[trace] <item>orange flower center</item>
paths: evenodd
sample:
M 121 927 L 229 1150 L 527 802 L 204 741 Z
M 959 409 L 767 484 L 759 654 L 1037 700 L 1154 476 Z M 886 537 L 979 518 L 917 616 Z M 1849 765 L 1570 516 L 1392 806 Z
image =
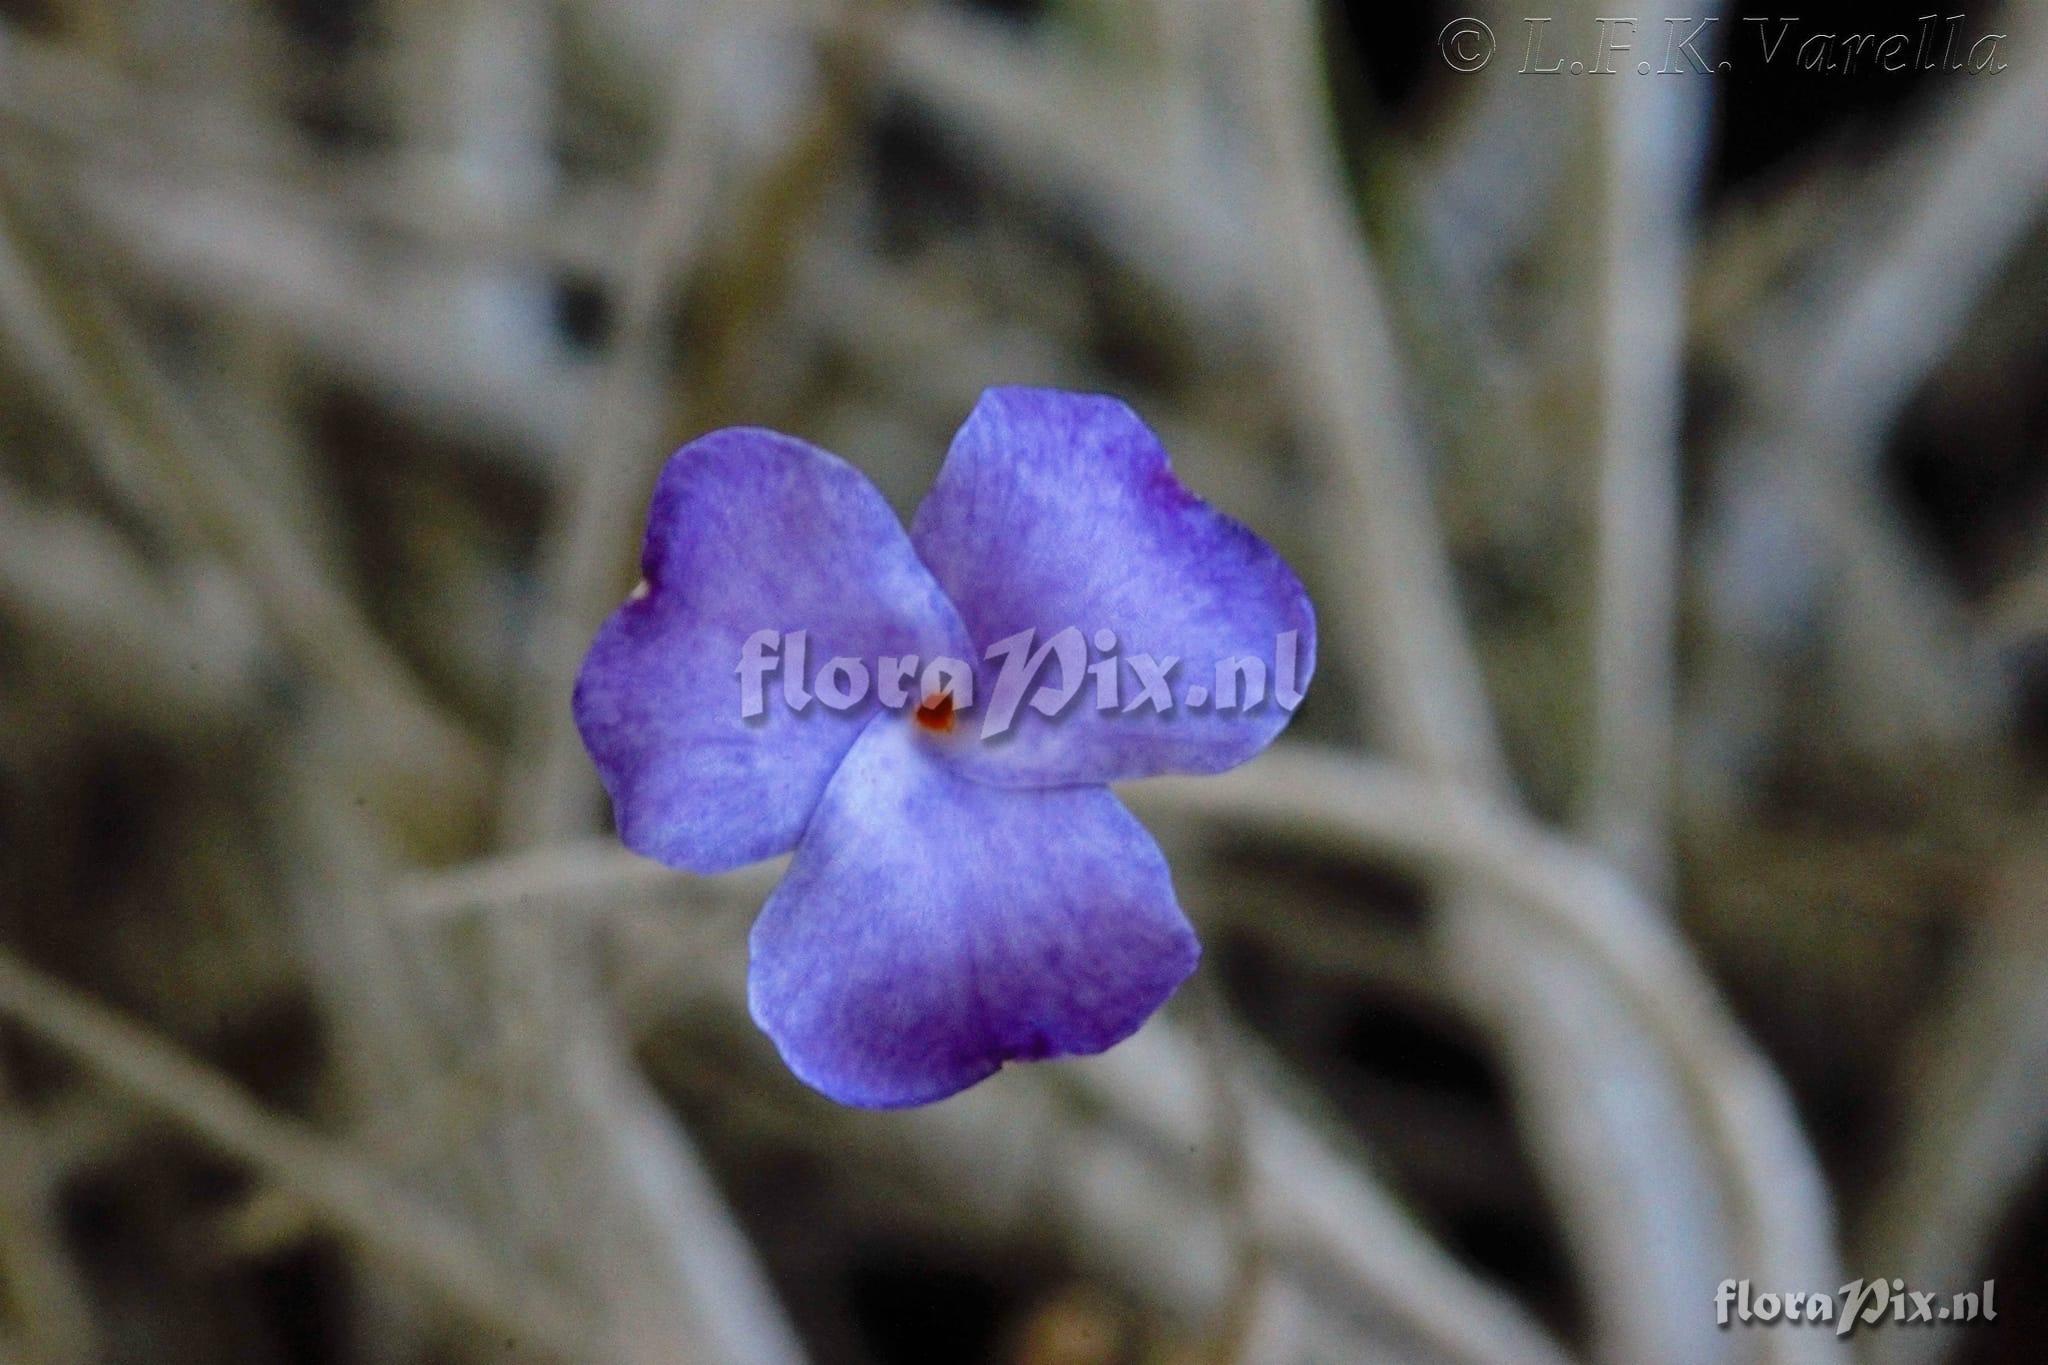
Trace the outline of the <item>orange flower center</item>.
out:
M 953 730 L 955 723 L 955 704 L 951 693 L 942 691 L 929 696 L 915 709 L 914 718 L 921 727 L 936 733 L 946 733 Z

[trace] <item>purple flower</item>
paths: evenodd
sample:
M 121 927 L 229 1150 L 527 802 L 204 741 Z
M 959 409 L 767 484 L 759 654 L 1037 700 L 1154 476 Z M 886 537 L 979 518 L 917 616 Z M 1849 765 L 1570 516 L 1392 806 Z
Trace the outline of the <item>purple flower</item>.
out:
M 975 692 L 987 695 L 985 650 L 1021 632 L 1113 632 L 1122 655 L 1179 659 L 1175 680 L 1209 679 L 1229 659 L 1273 659 L 1289 631 L 1303 688 L 1314 665 L 1314 613 L 1298 578 L 1268 545 L 1182 487 L 1155 435 L 1117 399 L 1011 387 L 986 392 L 960 431 L 908 534 L 866 478 L 832 455 L 779 433 L 736 427 L 698 438 L 669 460 L 655 490 L 642 559 L 644 583 L 597 634 L 575 689 L 574 713 L 630 849 L 673 866 L 707 874 L 796 849 L 751 933 L 750 1010 L 798 1077 L 841 1103 L 886 1108 L 933 1102 L 986 1078 L 1006 1061 L 1100 1052 L 1133 1033 L 1193 970 L 1200 953 L 1156 844 L 1103 783 L 1160 774 L 1221 772 L 1260 753 L 1289 721 L 1287 706 L 1096 708 L 1088 695 L 1050 717 L 1026 705 L 1005 735 L 982 738 L 951 694 L 923 696 L 915 708 L 782 706 L 742 719 L 734 666 L 757 631 L 805 632 L 811 659 L 919 656 L 976 661 Z

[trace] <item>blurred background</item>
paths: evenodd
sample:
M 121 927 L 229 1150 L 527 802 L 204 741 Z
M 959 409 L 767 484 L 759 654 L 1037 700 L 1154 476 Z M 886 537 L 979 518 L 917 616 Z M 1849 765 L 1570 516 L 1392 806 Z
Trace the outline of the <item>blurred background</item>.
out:
M 2039 6 L 1802 3 L 1798 20 L 1722 7 L 1334 5 L 1298 0 L 5 0 L 0 39 L 0 1360 L 10 1365 L 401 1362 L 833 1363 L 2032 1361 L 2048 1321 L 2048 814 L 2048 47 Z M 1186 482 L 1276 543 L 1309 581 L 1323 620 L 1318 682 L 1282 745 L 1229 777 L 1132 788 L 1208 946 L 1204 971 L 1144 1033 L 1102 1059 L 1014 1069 L 934 1109 L 873 1115 L 835 1108 L 787 1075 L 744 1014 L 745 928 L 778 869 L 690 880 L 621 852 L 568 716 L 568 685 L 591 632 L 628 586 L 653 474 L 682 440 L 728 422 L 781 427 L 847 456 L 908 513 L 981 388 L 1002 382 L 1116 392 L 1160 430 Z M 1824 1292 L 1860 1276 L 1947 1295 L 1995 1281 L 1995 1323 L 1716 1327 L 1715 1286 Z

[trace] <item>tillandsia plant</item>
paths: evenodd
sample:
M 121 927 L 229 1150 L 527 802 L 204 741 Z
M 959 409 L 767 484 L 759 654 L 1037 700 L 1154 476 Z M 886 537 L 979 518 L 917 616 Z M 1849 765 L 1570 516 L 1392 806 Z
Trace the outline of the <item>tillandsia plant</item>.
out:
M 1193 971 L 1200 953 L 1157 845 L 1104 784 L 1168 773 L 1216 774 L 1251 759 L 1283 730 L 1314 668 L 1314 611 L 1298 578 L 1266 542 L 1187 491 L 1157 438 L 1120 400 L 1009 387 L 986 392 L 962 428 L 907 534 L 877 490 L 849 464 L 799 440 L 757 428 L 722 429 L 684 446 L 662 470 L 649 514 L 640 586 L 597 633 L 574 692 L 575 718 L 632 850 L 678 868 L 708 874 L 796 850 L 751 932 L 750 1010 L 797 1076 L 836 1101 L 873 1108 L 926 1104 L 977 1083 L 1009 1061 L 1101 1052 L 1133 1033 Z M 780 670 L 778 705 L 763 704 L 762 680 Z M 974 724 L 978 698 L 1001 724 Z M 807 659 L 829 659 L 813 681 L 803 675 Z

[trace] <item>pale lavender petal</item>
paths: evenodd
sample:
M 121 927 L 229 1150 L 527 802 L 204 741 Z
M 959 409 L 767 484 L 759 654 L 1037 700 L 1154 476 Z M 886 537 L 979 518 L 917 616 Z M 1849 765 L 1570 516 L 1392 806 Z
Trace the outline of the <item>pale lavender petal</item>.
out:
M 664 467 L 653 498 L 642 560 L 645 588 L 606 621 L 591 648 L 574 691 L 575 720 L 611 798 L 622 839 L 634 851 L 695 872 L 719 871 L 783 852 L 794 845 L 841 757 L 874 713 L 873 687 L 866 705 L 836 713 L 815 699 L 800 713 L 782 705 L 780 675 L 766 678 L 765 713 L 745 720 L 738 667 L 744 644 L 756 631 L 806 632 L 810 668 L 801 682 L 834 655 L 862 659 L 870 670 L 883 655 L 960 655 L 968 649 L 958 616 L 914 553 L 893 511 L 863 476 L 838 458 L 792 438 L 756 428 L 717 430 L 682 448 Z
M 865 731 L 832 780 L 784 880 L 753 927 L 749 994 L 752 1012 L 798 1077 L 837 1101 L 868 1107 L 898 1107 L 935 1101 L 987 1077 L 1006 1061 L 1100 1052 L 1133 1033 L 1194 968 L 1200 949 L 1174 898 L 1166 863 L 1151 838 L 1105 787 L 1011 790 L 970 780 L 946 759 L 959 736 L 928 736 L 905 718 L 884 714 Z
M 1297 576 L 1268 544 L 1188 491 L 1175 476 L 1160 442 L 1128 406 L 1116 399 L 1039 389 L 1001 388 L 987 391 L 956 437 L 937 482 L 912 521 L 912 543 L 957 606 L 979 650 L 1030 629 L 1040 644 L 1071 627 L 1092 647 L 1098 631 L 1112 632 L 1120 657 L 1180 660 L 1167 682 L 1174 704 L 1164 715 L 1142 697 L 1130 664 L 1123 665 L 1118 710 L 1100 710 L 1092 677 L 1055 717 L 1020 708 L 1011 734 L 964 749 L 961 758 L 979 778 L 1016 785 L 1111 781 L 1170 772 L 1216 773 L 1245 761 L 1269 744 L 1291 717 L 1274 695 L 1286 683 L 1297 701 L 1314 668 L 1315 624 L 1311 604 Z M 1219 663 L 1258 659 L 1265 700 L 1249 707 L 1250 674 Z M 985 722 L 995 699 L 995 671 L 985 664 L 976 702 Z M 1240 703 L 1227 711 L 1215 703 L 1225 671 Z M 1053 662 L 1042 679 L 1057 684 L 1062 670 Z M 1195 687 L 1208 695 L 1201 705 L 1190 700 Z

